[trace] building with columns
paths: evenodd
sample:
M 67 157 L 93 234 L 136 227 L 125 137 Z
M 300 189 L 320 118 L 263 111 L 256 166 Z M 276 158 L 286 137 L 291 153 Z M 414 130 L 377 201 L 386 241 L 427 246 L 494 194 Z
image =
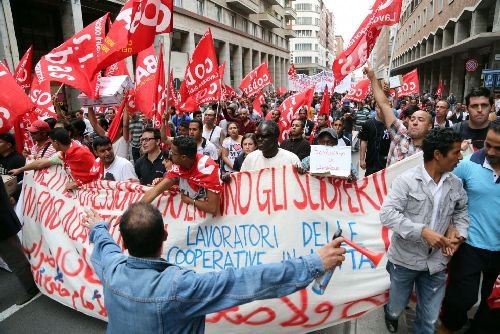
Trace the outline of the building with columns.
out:
M 435 90 L 441 79 L 443 83 L 445 96 L 452 92 L 460 102 L 471 89 L 483 85 L 483 71 L 489 69 L 500 69 L 500 0 L 406 0 L 403 5 L 401 20 L 396 40 L 396 44 L 391 75 L 406 73 L 417 67 L 419 74 L 419 79 L 421 90 L 431 92 Z M 500 87 L 496 87 L 496 92 L 500 92 Z
M 326 7 L 322 0 L 296 0 L 294 6 L 297 16 L 293 29 L 296 37 L 291 39 L 290 48 L 291 59 L 296 69 L 297 73 L 301 73 L 309 75 L 313 75 L 324 70 L 331 71 L 332 62 L 335 58 L 334 16 Z
M 185 66 L 197 43 L 210 26 L 219 62 L 226 62 L 224 78 L 225 83 L 237 88 L 243 77 L 262 62 L 268 63 L 275 87 L 287 86 L 287 72 L 290 60 L 289 49 L 289 38 L 293 37 L 292 22 L 297 18 L 291 0 L 174 0 L 174 33 L 158 36 L 155 42 L 157 49 L 163 41 L 166 56 L 171 45 L 172 53 L 171 63 L 177 83 L 183 79 Z M 80 30 L 109 11 L 113 21 L 116 17 L 126 0 L 2 0 L 0 7 L 0 59 L 5 59 L 12 71 L 31 44 L 34 48 L 34 62 Z M 65 87 L 65 95 L 71 109 L 79 107 L 76 98 L 77 92 Z M 54 83 L 54 91 L 59 85 Z

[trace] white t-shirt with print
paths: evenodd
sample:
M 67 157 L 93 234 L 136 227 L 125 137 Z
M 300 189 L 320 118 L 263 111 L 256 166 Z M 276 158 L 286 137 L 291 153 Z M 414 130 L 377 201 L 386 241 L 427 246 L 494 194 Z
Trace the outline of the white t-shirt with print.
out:
M 228 159 L 233 163 L 238 156 L 242 151 L 241 141 L 234 140 L 234 139 L 230 137 L 226 137 L 223 142 L 222 147 L 228 150 Z M 228 172 L 233 172 L 234 170 L 230 167 L 228 165 L 224 165 L 224 170 Z
M 279 148 L 278 154 L 271 158 L 265 158 L 260 150 L 254 151 L 247 155 L 241 167 L 241 171 L 245 171 L 258 170 L 263 168 L 272 167 L 277 167 L 285 165 L 295 165 L 301 162 L 298 157 L 295 153 Z
M 115 181 L 127 181 L 131 180 L 138 181 L 138 178 L 135 172 L 134 167 L 130 161 L 124 158 L 116 156 L 113 162 L 109 167 L 104 169 L 104 175 L 106 176 L 107 172 L 113 175 Z

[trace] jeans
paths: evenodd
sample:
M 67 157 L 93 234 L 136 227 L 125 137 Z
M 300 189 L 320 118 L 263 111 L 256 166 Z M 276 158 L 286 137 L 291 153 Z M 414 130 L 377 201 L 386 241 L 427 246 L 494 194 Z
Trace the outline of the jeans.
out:
M 469 332 L 485 334 L 494 333 L 500 333 L 500 309 L 490 309 L 487 304 L 487 298 L 491 293 L 495 281 L 500 272 L 500 251 L 491 251 L 474 247 L 464 242 L 453 256 L 449 266 L 449 278 L 445 296 L 442 306 L 441 315 L 441 321 L 448 329 L 458 331 L 464 326 L 468 319 L 467 313 L 477 301 L 479 290 L 481 293 L 481 301 L 471 326 Z M 481 273 L 483 277 L 481 284 Z
M 389 260 L 386 268 L 389 273 L 391 282 L 389 296 L 389 302 L 386 308 L 386 316 L 392 320 L 397 320 L 405 308 L 415 285 L 417 301 L 416 316 L 413 330 L 415 334 L 433 334 L 435 331 L 435 325 L 438 318 L 441 302 L 444 296 L 445 288 L 445 272 L 441 271 L 434 274 L 430 275 L 428 271 L 416 271 L 391 263 Z

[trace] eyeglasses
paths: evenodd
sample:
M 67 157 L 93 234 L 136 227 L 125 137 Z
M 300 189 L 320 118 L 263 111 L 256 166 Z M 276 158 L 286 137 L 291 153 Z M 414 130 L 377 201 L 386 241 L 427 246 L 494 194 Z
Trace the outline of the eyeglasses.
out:
M 140 139 L 140 143 L 147 142 L 152 141 L 150 140 L 154 140 L 157 138 L 152 137 L 148 138 L 147 136 L 146 138 L 142 138 Z

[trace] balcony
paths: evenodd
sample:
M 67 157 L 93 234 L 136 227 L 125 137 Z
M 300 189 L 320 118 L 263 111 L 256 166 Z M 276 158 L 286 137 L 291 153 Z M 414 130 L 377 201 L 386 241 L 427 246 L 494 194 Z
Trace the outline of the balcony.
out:
M 277 19 L 277 18 L 266 12 L 264 13 L 255 14 L 255 18 L 259 21 L 261 25 L 266 27 L 269 28 L 279 28 L 282 26 L 281 21 Z
M 271 5 L 282 5 L 282 3 L 278 0 L 262 0 L 265 2 Z
M 285 7 L 285 15 L 284 15 L 286 19 L 291 20 L 296 20 L 297 18 L 297 12 L 291 7 Z
M 283 29 L 284 35 L 284 36 L 286 39 L 295 38 L 296 36 L 296 34 L 294 30 L 290 29 Z
M 238 12 L 239 13 L 248 15 L 249 14 L 255 14 L 259 12 L 259 6 L 256 4 L 251 0 L 226 0 L 227 5 L 232 9 Z

